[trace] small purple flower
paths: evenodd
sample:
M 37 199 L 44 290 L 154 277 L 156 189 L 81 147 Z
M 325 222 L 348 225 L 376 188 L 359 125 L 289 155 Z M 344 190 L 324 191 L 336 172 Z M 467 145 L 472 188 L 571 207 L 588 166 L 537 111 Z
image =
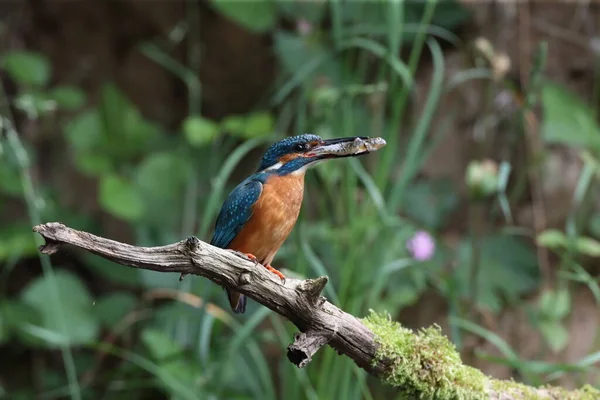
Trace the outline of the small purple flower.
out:
M 431 235 L 424 231 L 417 231 L 413 237 L 407 241 L 406 245 L 409 252 L 414 259 L 418 261 L 425 261 L 430 259 L 433 255 L 435 251 L 435 242 Z
M 300 35 L 305 36 L 311 33 L 313 29 L 313 25 L 308 21 L 305 19 L 301 19 L 296 21 L 296 28 L 298 32 Z

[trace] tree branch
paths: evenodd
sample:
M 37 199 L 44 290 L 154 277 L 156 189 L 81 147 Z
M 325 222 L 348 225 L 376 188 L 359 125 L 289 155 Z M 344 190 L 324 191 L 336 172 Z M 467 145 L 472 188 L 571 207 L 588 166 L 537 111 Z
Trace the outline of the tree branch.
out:
M 288 348 L 288 359 L 300 368 L 306 366 L 317 351 L 326 344 L 338 352 L 351 358 L 357 365 L 414 398 L 454 399 L 455 398 L 523 399 L 533 397 L 547 399 L 561 398 L 584 399 L 598 398 L 599 392 L 590 387 L 570 392 L 560 388 L 537 389 L 514 383 L 494 380 L 471 368 L 462 364 L 452 345 L 440 334 L 413 333 L 390 321 L 383 321 L 379 318 L 361 320 L 343 311 L 326 300 L 321 293 L 328 281 L 327 277 L 306 280 L 286 279 L 285 285 L 274 275 L 239 253 L 214 247 L 194 237 L 169 245 L 157 247 L 136 247 L 75 230 L 58 223 L 47 223 L 32 228 L 46 240 L 46 244 L 40 247 L 41 253 L 52 254 L 65 245 L 73 245 L 122 265 L 156 271 L 200 275 L 223 287 L 234 289 L 288 319 L 302 332 L 295 335 L 295 340 Z M 449 347 L 448 354 L 442 352 L 443 346 Z

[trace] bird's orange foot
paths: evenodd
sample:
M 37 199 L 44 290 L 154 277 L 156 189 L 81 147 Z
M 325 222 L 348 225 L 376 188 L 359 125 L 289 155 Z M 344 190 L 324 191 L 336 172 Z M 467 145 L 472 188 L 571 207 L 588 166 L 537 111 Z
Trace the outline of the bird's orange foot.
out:
M 257 257 L 250 253 L 244 253 L 249 259 L 255 263 L 255 265 L 259 263 Z
M 278 276 L 282 281 L 285 285 L 286 280 L 285 276 L 279 271 L 271 266 L 272 265 L 268 265 L 266 266 L 265 266 L 268 270 Z

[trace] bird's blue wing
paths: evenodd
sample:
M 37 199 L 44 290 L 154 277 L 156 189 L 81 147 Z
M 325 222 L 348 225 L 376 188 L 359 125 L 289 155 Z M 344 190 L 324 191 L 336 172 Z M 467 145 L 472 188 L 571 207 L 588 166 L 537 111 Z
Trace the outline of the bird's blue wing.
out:
M 215 229 L 211 244 L 217 247 L 225 248 L 230 244 L 253 214 L 252 207 L 259 198 L 262 191 L 262 181 L 259 177 L 251 176 L 240 184 L 233 190 L 225 201 L 217 218 Z

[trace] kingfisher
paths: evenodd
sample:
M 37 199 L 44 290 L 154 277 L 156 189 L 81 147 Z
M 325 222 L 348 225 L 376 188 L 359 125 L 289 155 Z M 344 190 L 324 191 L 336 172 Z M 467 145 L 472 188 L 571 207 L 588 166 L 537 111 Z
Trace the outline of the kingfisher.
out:
M 324 160 L 365 154 L 374 149 L 363 146 L 367 137 L 349 137 L 325 140 L 315 134 L 305 134 L 286 138 L 271 145 L 263 156 L 258 171 L 248 177 L 233 189 L 224 202 L 216 220 L 213 237 L 210 243 L 219 248 L 235 250 L 244 254 L 256 263 L 264 266 L 285 282 L 285 276 L 271 265 L 272 260 L 291 232 L 299 216 L 304 192 L 304 176 L 308 168 Z M 247 297 L 232 290 L 226 289 L 230 306 L 234 313 L 245 313 Z

